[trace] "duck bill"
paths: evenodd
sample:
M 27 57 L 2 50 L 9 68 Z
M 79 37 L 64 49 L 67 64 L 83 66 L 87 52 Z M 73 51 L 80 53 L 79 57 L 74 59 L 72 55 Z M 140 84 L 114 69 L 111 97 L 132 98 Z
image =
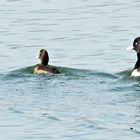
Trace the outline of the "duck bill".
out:
M 135 47 L 131 46 L 127 48 L 128 51 L 133 50 L 135 49 L 133 48 Z

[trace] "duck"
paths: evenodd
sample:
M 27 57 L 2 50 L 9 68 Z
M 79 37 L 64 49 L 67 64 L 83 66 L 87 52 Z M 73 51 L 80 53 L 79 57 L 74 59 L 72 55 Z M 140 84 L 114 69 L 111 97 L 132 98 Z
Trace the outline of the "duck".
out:
M 48 50 L 42 49 L 41 49 L 39 53 L 40 64 L 37 64 L 34 69 L 33 72 L 35 74 L 48 74 L 46 73 L 51 74 L 59 74 L 60 73 L 57 68 L 58 67 L 47 64 L 49 63 L 49 55 L 47 51 Z
M 131 76 L 134 77 L 139 77 L 140 75 L 140 37 L 138 37 L 134 39 L 133 44 L 131 47 L 127 48 L 127 50 L 132 50 L 136 51 L 137 55 L 137 61 L 135 65 L 133 70 L 132 71 Z

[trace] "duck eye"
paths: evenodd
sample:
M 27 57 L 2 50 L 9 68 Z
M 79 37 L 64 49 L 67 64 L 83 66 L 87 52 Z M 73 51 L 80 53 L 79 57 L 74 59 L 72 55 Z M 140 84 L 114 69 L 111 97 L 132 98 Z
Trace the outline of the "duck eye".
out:
M 137 43 L 136 41 L 135 45 L 139 44 Z

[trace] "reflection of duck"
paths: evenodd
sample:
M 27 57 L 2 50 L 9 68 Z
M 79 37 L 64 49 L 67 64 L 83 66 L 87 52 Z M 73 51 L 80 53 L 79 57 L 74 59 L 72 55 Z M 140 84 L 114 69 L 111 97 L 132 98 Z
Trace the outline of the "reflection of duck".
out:
M 133 71 L 132 72 L 131 76 L 137 77 L 135 76 L 140 76 L 140 37 L 137 37 L 134 41 L 132 46 L 127 49 L 128 50 L 135 50 L 137 53 L 137 57 L 138 59 L 136 63 Z
M 41 63 L 36 65 L 36 67 L 34 69 L 34 73 L 36 74 L 51 73 L 59 73 L 59 72 L 56 67 L 49 65 L 48 64 L 49 60 L 49 56 L 47 51 L 45 49 L 41 49 L 40 51 L 39 58 L 41 61 Z

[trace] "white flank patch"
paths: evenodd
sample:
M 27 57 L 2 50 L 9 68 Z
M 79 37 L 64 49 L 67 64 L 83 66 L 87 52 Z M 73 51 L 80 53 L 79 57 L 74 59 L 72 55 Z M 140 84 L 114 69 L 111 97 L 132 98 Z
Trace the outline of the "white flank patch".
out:
M 45 74 L 50 72 L 43 70 L 38 70 L 36 67 L 34 70 L 34 74 Z
M 136 68 L 135 71 L 134 69 L 131 75 L 132 77 L 136 77 L 140 76 L 140 70 L 139 72 Z

